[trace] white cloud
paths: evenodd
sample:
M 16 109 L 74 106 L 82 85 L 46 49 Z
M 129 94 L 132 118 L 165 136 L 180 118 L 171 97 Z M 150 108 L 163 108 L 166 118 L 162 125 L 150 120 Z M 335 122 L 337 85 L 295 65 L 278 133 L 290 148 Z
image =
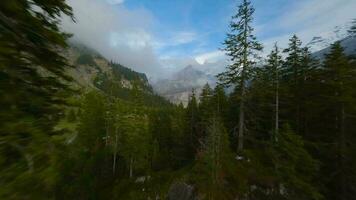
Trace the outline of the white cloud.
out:
M 124 6 L 112 6 L 112 4 L 122 4 L 124 0 L 68 0 L 69 5 L 73 7 L 76 23 L 71 22 L 69 19 L 65 19 L 62 26 L 64 30 L 74 34 L 73 39 L 82 43 L 96 50 L 109 60 L 113 60 L 133 69 L 140 72 L 143 72 L 154 78 L 163 75 L 168 75 L 171 70 L 167 65 L 167 59 L 162 60 L 162 57 L 175 57 L 179 55 L 179 52 L 170 52 L 166 51 L 161 55 L 157 55 L 158 52 L 168 47 L 172 48 L 181 45 L 187 44 L 195 41 L 199 39 L 198 35 L 193 31 L 189 31 L 185 30 L 181 31 L 169 32 L 167 37 L 158 38 L 150 31 L 153 27 L 155 20 L 151 13 L 144 9 L 129 10 Z M 177 67 L 176 62 L 172 61 L 168 66 Z M 193 60 L 191 57 L 185 60 Z
M 96 50 L 109 60 L 113 60 L 133 69 L 137 71 L 146 73 L 153 76 L 162 70 L 158 57 L 155 53 L 153 46 L 154 42 L 150 29 L 153 23 L 154 18 L 148 11 L 143 9 L 129 10 L 122 6 L 112 6 L 105 1 L 99 0 L 69 0 L 68 3 L 73 7 L 74 13 L 77 23 L 74 23 L 67 19 L 64 20 L 62 26 L 65 31 L 75 34 L 73 39 L 82 43 Z M 117 3 L 120 1 L 114 1 Z

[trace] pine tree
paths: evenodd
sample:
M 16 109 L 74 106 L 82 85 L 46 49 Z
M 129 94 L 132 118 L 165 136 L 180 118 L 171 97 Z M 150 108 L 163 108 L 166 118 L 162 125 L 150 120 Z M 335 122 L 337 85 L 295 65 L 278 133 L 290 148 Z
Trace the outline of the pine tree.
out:
M 267 72 L 267 74 L 271 75 L 272 79 L 271 84 L 272 82 L 274 92 L 275 106 L 275 110 L 274 108 L 275 113 L 274 117 L 275 123 L 274 129 L 273 134 L 274 132 L 273 139 L 278 142 L 279 126 L 279 117 L 280 103 L 279 101 L 280 85 L 279 81 L 280 77 L 280 70 L 283 63 L 278 46 L 275 44 L 274 48 L 271 53 L 268 57 L 268 64 L 266 68 Z
M 189 156 L 194 158 L 194 157 L 199 150 L 200 148 L 200 139 L 199 121 L 200 121 L 198 104 L 194 90 L 193 89 L 186 109 L 186 117 L 185 115 L 186 125 L 185 129 L 186 135 L 186 140 L 188 149 L 188 154 Z
M 299 38 L 295 35 L 294 34 L 290 40 L 289 47 L 282 52 L 287 53 L 287 55 L 284 67 L 285 72 L 284 76 L 287 76 L 284 78 L 288 78 L 292 83 L 294 87 L 297 87 L 298 81 L 298 77 L 301 66 L 302 48 L 302 43 Z
M 281 71 L 281 76 L 283 83 L 283 85 L 287 86 L 287 93 L 285 94 L 284 101 L 286 101 L 288 105 L 288 110 L 286 115 L 291 115 L 296 117 L 290 119 L 289 117 L 285 117 L 291 121 L 292 128 L 296 128 L 300 127 L 301 115 L 301 102 L 300 95 L 301 97 L 302 88 L 299 87 L 300 83 L 302 64 L 302 54 L 303 50 L 302 47 L 302 43 L 299 38 L 294 34 L 290 40 L 289 47 L 282 52 L 287 53 L 287 56 L 283 68 Z M 296 133 L 300 134 L 299 129 Z
M 262 50 L 261 44 L 257 42 L 256 38 L 253 34 L 253 28 L 251 25 L 253 18 L 254 8 L 253 8 L 250 0 L 243 0 L 242 4 L 238 7 L 238 11 L 236 15 L 232 17 L 232 21 L 230 25 L 231 33 L 228 34 L 226 39 L 224 43 L 225 47 L 226 54 L 229 56 L 232 63 L 227 69 L 224 73 L 218 75 L 219 79 L 223 84 L 228 85 L 235 85 L 239 88 L 240 92 L 239 98 L 240 102 L 239 118 L 238 147 L 239 151 L 243 150 L 243 145 L 245 126 L 245 117 L 246 85 L 246 81 L 249 80 L 251 74 L 256 60 L 258 51 Z

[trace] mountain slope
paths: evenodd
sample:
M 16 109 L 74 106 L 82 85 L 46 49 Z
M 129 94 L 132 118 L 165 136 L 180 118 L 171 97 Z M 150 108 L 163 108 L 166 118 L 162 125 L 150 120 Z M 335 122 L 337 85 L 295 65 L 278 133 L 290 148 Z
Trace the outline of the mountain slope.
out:
M 99 90 L 110 96 L 114 96 L 121 99 L 130 101 L 137 98 L 138 94 L 139 95 L 144 104 L 155 106 L 162 105 L 168 105 L 169 102 L 154 93 L 152 88 L 148 81 L 147 76 L 143 73 L 136 72 L 120 64 L 111 62 L 107 60 L 98 53 L 82 44 L 75 43 L 71 43 L 69 49 L 64 53 L 70 64 L 74 66 L 74 67 L 68 70 L 67 74 L 73 78 L 73 87 L 83 90 L 91 90 L 89 89 Z

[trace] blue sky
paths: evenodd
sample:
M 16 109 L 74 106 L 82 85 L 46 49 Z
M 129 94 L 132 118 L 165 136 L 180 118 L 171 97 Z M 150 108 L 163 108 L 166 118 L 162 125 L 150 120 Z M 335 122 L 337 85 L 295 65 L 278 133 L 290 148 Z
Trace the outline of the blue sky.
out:
M 168 46 L 159 50 L 159 54 L 164 55 L 172 54 L 178 56 L 183 56 L 193 54 L 201 53 L 204 51 L 209 51 L 216 50 L 221 44 L 224 39 L 226 30 L 230 16 L 229 14 L 233 8 L 231 0 L 223 0 L 219 1 L 213 0 L 192 0 L 188 1 L 176 0 L 154 0 L 129 0 L 124 3 L 131 9 L 142 7 L 151 11 L 155 18 L 156 22 L 154 31 L 156 36 L 162 40 L 173 38 L 180 41 L 181 45 L 174 45 L 174 41 L 171 40 L 172 46 Z
M 73 8 L 78 21 L 76 24 L 64 23 L 64 29 L 73 33 L 75 38 L 96 49 L 106 57 L 153 76 L 158 72 L 167 74 L 180 69 L 190 64 L 203 68 L 207 62 L 210 66 L 215 66 L 216 71 L 223 70 L 226 63 L 226 57 L 220 50 L 225 37 L 231 17 L 235 12 L 241 0 L 67 0 Z M 291 34 L 297 34 L 305 44 L 315 36 L 323 35 L 328 38 L 328 32 L 332 31 L 335 26 L 345 24 L 356 17 L 356 0 L 251 0 L 256 10 L 254 17 L 255 34 L 265 47 L 266 54 L 274 42 L 278 42 L 281 47 L 285 47 Z

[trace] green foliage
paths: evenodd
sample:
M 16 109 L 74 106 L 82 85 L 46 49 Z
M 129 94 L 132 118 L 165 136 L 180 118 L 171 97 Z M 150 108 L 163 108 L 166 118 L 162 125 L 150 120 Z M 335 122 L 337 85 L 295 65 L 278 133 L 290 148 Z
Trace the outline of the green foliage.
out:
M 124 67 L 118 64 L 112 64 L 113 74 L 113 78 L 106 73 L 99 73 L 96 77 L 94 81 L 94 85 L 108 95 L 112 96 L 128 101 L 141 101 L 142 104 L 149 106 L 163 106 L 167 107 L 172 106 L 170 102 L 162 97 L 154 93 L 153 92 L 151 87 L 148 83 L 146 77 L 140 74 Z M 125 75 L 125 71 L 129 73 L 129 75 Z M 126 70 L 117 70 L 121 68 Z
M 237 162 L 234 157 L 230 148 L 228 136 L 220 119 L 216 117 L 213 117 L 209 120 L 210 124 L 207 129 L 208 136 L 205 138 L 203 151 L 199 153 L 196 164 L 193 170 L 193 180 L 198 188 L 199 192 L 206 195 L 208 199 L 231 199 L 238 193 L 239 189 L 238 180 L 239 176 L 234 171 L 237 166 Z M 230 187 L 234 184 L 235 188 Z
M 143 82 L 143 83 L 147 83 L 149 81 L 144 73 L 139 73 L 132 70 L 131 69 L 124 66 L 123 65 L 111 62 L 110 64 L 113 69 L 114 76 L 118 77 L 121 76 L 127 80 L 131 81 L 135 81 L 139 80 Z
M 283 185 L 285 192 L 279 195 L 285 196 L 286 199 L 320 199 L 321 196 L 313 185 L 312 181 L 317 171 L 318 167 L 317 163 L 306 150 L 304 144 L 303 139 L 292 131 L 289 126 L 284 126 L 281 131 L 279 136 L 278 134 L 278 141 L 274 146 L 274 151 L 273 155 L 275 171 L 278 178 L 279 184 L 280 186 Z

